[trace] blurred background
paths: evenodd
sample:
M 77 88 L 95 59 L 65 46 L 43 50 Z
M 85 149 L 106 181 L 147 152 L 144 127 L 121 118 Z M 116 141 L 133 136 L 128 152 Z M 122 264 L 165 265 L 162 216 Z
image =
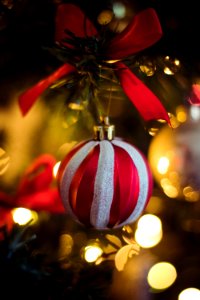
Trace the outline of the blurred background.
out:
M 157 43 L 132 58 L 132 70 L 159 98 L 170 116 L 172 127 L 161 121 L 144 122 L 118 85 L 114 85 L 115 91 L 110 97 L 110 80 L 106 81 L 100 93 L 104 110 L 109 112 L 110 119 L 116 128 L 116 135 L 131 142 L 146 155 L 153 174 L 154 184 L 153 194 L 144 212 L 137 222 L 118 229 L 100 231 L 83 227 L 66 214 L 57 194 L 56 175 L 56 165 L 77 142 L 91 138 L 95 119 L 92 113 L 84 108 L 85 103 L 74 96 L 70 98 L 69 91 L 65 88 L 51 87 L 45 91 L 26 116 L 22 116 L 18 103 L 18 98 L 21 93 L 58 68 L 62 62 L 46 48 L 54 45 L 55 15 L 57 6 L 68 1 L 50 0 L 0 0 L 0 227 L 0 277 L 2 285 L 2 294 L 6 292 L 6 299 L 12 299 L 17 295 L 24 299 L 103 299 L 124 300 L 128 299 L 143 300 L 200 300 L 200 177 L 199 173 L 200 161 L 200 106 L 192 104 L 194 97 L 200 99 L 200 77 L 199 14 L 196 1 L 137 0 L 109 1 L 73 0 L 69 2 L 80 6 L 97 28 L 106 22 L 106 28 L 115 34 L 121 32 L 135 15 L 145 8 L 152 7 L 156 10 L 163 30 L 163 35 Z M 45 176 L 47 168 L 51 174 L 37 191 L 35 181 L 40 174 Z M 45 169 L 39 170 L 34 162 L 41 156 L 45 163 Z M 23 193 L 24 183 L 27 190 Z M 46 200 L 41 204 L 40 199 Z

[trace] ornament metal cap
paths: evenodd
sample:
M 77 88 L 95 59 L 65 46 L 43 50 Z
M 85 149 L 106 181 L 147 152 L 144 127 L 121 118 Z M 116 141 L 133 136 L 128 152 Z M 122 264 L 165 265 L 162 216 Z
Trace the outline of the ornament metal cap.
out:
M 94 140 L 99 140 L 97 141 L 105 140 L 109 140 L 109 141 L 114 139 L 115 133 L 115 127 L 114 125 L 110 125 L 108 117 L 102 117 L 101 120 L 102 125 L 96 125 L 93 127 L 94 133 Z

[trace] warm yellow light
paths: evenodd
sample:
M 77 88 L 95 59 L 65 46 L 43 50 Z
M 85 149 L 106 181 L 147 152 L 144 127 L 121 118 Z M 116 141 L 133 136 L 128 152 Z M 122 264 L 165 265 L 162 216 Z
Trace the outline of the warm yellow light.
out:
M 90 245 L 86 247 L 85 246 L 84 252 L 85 250 L 84 255 L 84 257 L 87 262 L 94 262 L 101 256 L 103 252 L 101 248 L 99 246 L 95 245 Z
M 97 18 L 98 23 L 101 25 L 106 25 L 110 23 L 112 21 L 113 17 L 113 12 L 110 10 L 105 10 L 101 12 L 100 13 Z
M 112 64 L 118 62 L 120 60 L 106 60 L 106 63 Z
M 163 190 L 166 195 L 171 198 L 177 198 L 179 193 L 178 189 L 174 186 L 172 185 L 168 185 L 164 187 Z
M 24 225 L 31 221 L 32 219 L 32 222 L 36 222 L 38 218 L 38 216 L 36 212 L 25 208 L 19 207 L 21 208 L 16 208 L 12 210 L 12 214 L 14 222 L 20 225 Z
M 179 60 L 175 58 L 175 59 L 172 58 L 168 56 L 167 55 L 164 59 L 165 66 L 164 69 L 164 73 L 168 75 L 173 75 L 179 70 L 181 65 Z
M 56 163 L 53 168 L 53 174 L 54 178 L 56 178 L 60 164 L 62 163 L 60 161 Z
M 186 113 L 182 111 L 183 112 L 178 112 L 177 117 L 178 121 L 182 123 L 184 123 L 187 119 L 187 114 Z
M 162 227 L 162 224 L 160 219 L 156 216 L 152 214 L 146 214 L 141 217 L 140 218 L 137 225 L 138 228 L 141 229 L 147 230 L 148 229 L 157 233 L 158 231 L 159 233 Z
M 157 128 L 151 127 L 148 131 L 151 136 L 155 136 L 158 132 L 159 129 Z
M 154 75 L 156 70 L 156 65 L 155 67 L 152 63 L 148 62 L 147 63 L 147 64 L 140 65 L 140 70 L 148 76 L 152 76 Z
M 74 242 L 72 237 L 70 236 L 72 235 L 67 234 L 63 233 L 65 234 L 61 234 L 59 238 L 59 243 L 58 256 L 59 260 L 63 260 L 64 259 L 71 253 Z
M 173 179 L 173 184 L 169 178 L 162 178 L 160 181 L 160 183 L 162 187 L 164 192 L 167 196 L 171 198 L 175 198 L 178 197 L 179 191 L 179 186 L 178 177 L 177 177 L 175 172 L 172 172 L 169 174 L 171 179 Z
M 175 267 L 171 264 L 167 262 L 161 262 L 156 264 L 149 270 L 147 278 L 148 283 L 152 288 L 157 290 L 161 290 L 165 289 L 169 287 L 173 284 L 177 277 L 177 273 Z
M 144 232 L 142 230 L 138 229 L 135 232 L 135 239 L 138 244 L 143 248 L 151 248 L 155 246 L 161 241 L 162 237 L 162 232 L 159 233 L 155 235 L 146 235 L 146 232 L 144 235 Z
M 175 58 L 174 63 L 176 66 L 180 66 L 180 62 L 177 58 L 176 60 Z
M 185 196 L 185 200 L 189 202 L 195 202 L 199 200 L 199 192 L 192 190 L 194 189 L 190 186 L 188 186 L 184 188 L 183 191 L 183 195 Z
M 4 174 L 7 170 L 9 166 L 10 162 L 10 158 L 4 150 L 0 147 L 0 176 Z
M 160 219 L 156 216 L 151 214 L 146 214 L 141 217 L 138 222 L 136 231 L 135 232 L 135 239 L 138 244 L 143 248 L 150 248 L 155 246 L 156 245 L 161 241 L 162 237 L 162 223 Z
M 170 163 L 168 158 L 164 156 L 160 158 L 157 165 L 157 169 L 160 174 L 166 174 L 168 170 L 169 166 Z
M 72 102 L 68 104 L 68 107 L 73 110 L 80 111 L 84 109 L 84 106 L 82 104 L 78 103 L 77 103 Z
M 174 73 L 169 67 L 165 67 L 164 69 L 164 73 L 167 75 L 174 75 Z
M 187 119 L 187 112 L 185 107 L 181 105 L 177 107 L 176 111 L 176 115 L 177 119 L 180 123 L 184 123 Z
M 188 288 L 184 290 L 179 294 L 178 300 L 200 300 L 200 290 L 196 288 Z

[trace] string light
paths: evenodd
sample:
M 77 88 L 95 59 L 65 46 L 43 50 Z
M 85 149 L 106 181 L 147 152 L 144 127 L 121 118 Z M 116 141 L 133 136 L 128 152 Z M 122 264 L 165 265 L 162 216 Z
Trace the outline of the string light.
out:
M 168 170 L 169 166 L 170 162 L 169 164 L 169 159 L 166 157 L 164 156 L 160 158 L 157 165 L 157 169 L 160 174 L 166 174 Z
M 84 258 L 87 262 L 91 263 L 94 262 L 102 255 L 103 251 L 100 247 L 100 246 L 93 244 L 95 245 L 89 245 L 85 247 L 84 252 Z
M 178 122 L 182 123 L 186 122 L 187 118 L 187 113 L 186 109 L 183 105 L 179 105 L 176 109 L 176 117 L 178 121 Z
M 195 121 L 198 121 L 200 118 L 200 110 L 198 106 L 191 106 L 190 111 L 191 118 Z
M 166 75 L 173 75 L 179 70 L 181 65 L 180 66 L 180 61 L 177 59 L 176 58 L 174 59 L 168 56 L 167 55 L 164 59 L 164 65 L 165 65 L 163 70 Z
M 126 8 L 123 3 L 119 2 L 115 2 L 113 5 L 113 11 L 116 18 L 120 19 L 125 17 L 126 12 Z
M 196 288 L 188 288 L 184 290 L 179 294 L 178 299 L 179 300 L 200 300 L 200 290 Z
M 152 266 L 148 273 L 147 280 L 149 285 L 154 289 L 158 290 L 162 290 L 170 287 L 175 281 L 177 277 L 177 273 L 175 267 L 171 264 L 167 262 L 161 262 Z M 180 299 L 178 300 L 182 300 L 184 299 Z
M 135 232 L 135 239 L 138 244 L 142 247 L 145 248 L 149 248 L 153 247 L 159 243 L 161 241 L 162 237 L 162 225 L 161 221 L 157 216 L 150 214 L 146 214 L 141 217 L 138 222 L 136 231 Z
M 25 225 L 31 221 L 35 223 L 38 219 L 38 214 L 34 211 L 32 211 L 28 209 L 20 207 L 21 208 L 16 208 L 12 210 L 12 214 L 13 220 L 14 222 L 20 225 Z
M 98 15 L 97 20 L 100 25 L 105 25 L 109 24 L 112 21 L 113 17 L 113 12 L 110 10 L 105 10 L 103 11 Z

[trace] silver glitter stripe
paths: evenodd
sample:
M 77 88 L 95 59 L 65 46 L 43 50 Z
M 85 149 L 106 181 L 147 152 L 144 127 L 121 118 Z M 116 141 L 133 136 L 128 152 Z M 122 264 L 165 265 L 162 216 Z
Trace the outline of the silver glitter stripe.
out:
M 113 185 L 114 171 L 114 150 L 113 145 L 109 142 L 105 140 L 100 142 L 100 152 L 97 171 L 94 186 L 94 193 L 92 205 L 91 209 L 90 220 L 91 224 L 97 228 L 102 229 L 106 227 L 109 221 L 110 215 L 110 211 L 113 199 L 114 189 Z
M 145 206 L 148 194 L 149 184 L 149 177 L 147 168 L 144 160 L 141 154 L 134 147 L 123 141 L 124 142 L 120 141 L 114 140 L 112 142 L 113 144 L 122 148 L 129 154 L 133 161 L 136 166 L 138 172 L 139 178 L 139 184 L 140 182 L 138 200 L 135 208 L 131 215 L 129 216 L 127 220 L 120 224 L 119 227 L 120 227 L 126 224 L 134 222 L 140 215 L 142 212 Z
M 99 142 L 91 141 L 87 143 L 81 148 L 80 148 L 70 160 L 67 165 L 67 166 L 63 172 L 62 179 L 61 177 L 60 189 L 61 197 L 64 205 L 67 211 L 70 215 L 71 214 L 76 220 L 77 218 L 72 211 L 69 201 L 69 191 L 72 180 L 79 166 L 86 157 L 88 154 Z

